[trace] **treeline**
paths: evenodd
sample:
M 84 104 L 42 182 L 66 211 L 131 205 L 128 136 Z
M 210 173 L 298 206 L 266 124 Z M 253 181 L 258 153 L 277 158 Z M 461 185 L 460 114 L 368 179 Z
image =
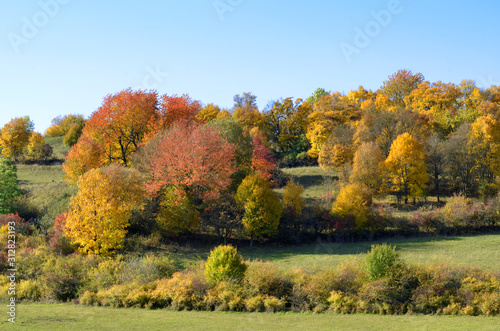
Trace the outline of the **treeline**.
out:
M 472 80 L 457 84 L 425 81 L 422 74 L 401 70 L 389 77 L 376 92 L 361 87 L 346 94 L 318 89 L 306 100 L 288 98 L 270 103 L 260 112 L 251 93 L 235 96 L 233 109 L 223 109 L 213 104 L 204 105 L 186 95 L 159 95 L 156 91 L 126 90 L 105 97 L 101 106 L 86 120 L 74 114 L 55 119 L 45 136 L 64 136 L 65 144 L 72 146 L 63 165 L 68 182 L 78 187 L 78 192 L 72 199 L 68 212 L 58 218 L 61 225 L 60 235 L 78 245 L 81 251 L 106 254 L 120 248 L 126 235 L 159 233 L 165 238 L 204 233 L 215 234 L 225 241 L 241 229 L 251 240 L 255 237 L 298 237 L 300 233 L 373 234 L 387 229 L 387 220 L 394 221 L 382 208 L 374 208 L 372 199 L 390 194 L 405 203 L 430 196 L 448 196 L 481 197 L 485 206 L 496 205 L 486 200 L 497 195 L 500 155 L 500 87 L 478 88 Z M 279 167 L 317 164 L 323 168 L 337 170 L 340 184 L 332 202 L 307 206 L 301 196 L 303 188 L 283 177 Z M 2 129 L 0 144 L 4 157 L 16 160 L 27 150 L 34 134 L 28 119 L 15 119 Z M 498 223 L 495 218 L 492 222 L 475 222 L 473 229 L 492 228 Z M 285 185 L 283 200 L 271 188 Z M 436 218 L 436 223 L 448 230 L 449 219 Z M 26 133 L 23 139 L 14 138 L 13 131 Z M 469 231 L 468 226 L 453 226 L 457 228 Z M 5 207 L 4 213 L 16 211 Z

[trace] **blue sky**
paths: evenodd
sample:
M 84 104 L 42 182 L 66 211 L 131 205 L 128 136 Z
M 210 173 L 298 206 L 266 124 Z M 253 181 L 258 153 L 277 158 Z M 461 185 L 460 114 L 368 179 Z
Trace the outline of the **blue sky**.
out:
M 266 0 L 180 0 L 173 1 L 33 0 L 14 1 L 0 0 L 0 127 L 14 117 L 31 116 L 37 131 L 44 132 L 56 115 L 81 114 L 88 116 L 100 106 L 103 96 L 129 88 L 155 89 L 161 94 L 187 94 L 205 104 L 212 102 L 224 107 L 232 107 L 234 95 L 249 91 L 254 94 L 261 109 L 271 100 L 288 97 L 307 98 L 317 88 L 345 92 L 360 86 L 376 90 L 389 75 L 403 68 L 422 73 L 428 80 L 458 83 L 463 79 L 475 79 L 479 86 L 500 85 L 499 45 L 500 27 L 498 20 L 500 5 L 497 1 L 429 1 L 425 0 L 355 1 L 310 0 L 306 1 Z

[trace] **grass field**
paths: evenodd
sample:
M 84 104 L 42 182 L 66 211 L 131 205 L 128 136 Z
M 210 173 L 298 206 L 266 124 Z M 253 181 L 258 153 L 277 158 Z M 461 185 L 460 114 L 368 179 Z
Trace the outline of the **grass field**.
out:
M 338 244 L 334 243 L 319 243 L 306 245 L 277 247 L 271 246 L 238 247 L 238 252 L 247 260 L 255 260 L 270 261 L 285 269 L 302 267 L 307 271 L 314 272 L 334 268 L 343 262 L 349 260 L 361 260 L 373 244 L 388 243 L 395 245 L 400 252 L 403 259 L 411 264 L 448 263 L 459 265 L 477 266 L 485 270 L 500 272 L 500 251 L 494 248 L 500 246 L 500 234 L 484 235 L 452 237 L 433 237 L 406 239 L 397 239 L 371 242 L 349 243 Z M 210 248 L 165 247 L 164 251 L 169 252 L 172 258 L 182 265 L 189 265 L 206 259 Z
M 282 313 L 242 313 L 173 311 L 167 310 L 125 309 L 80 306 L 65 304 L 22 304 L 17 306 L 15 325 L 8 323 L 4 316 L 0 324 L 0 329 L 5 330 L 154 330 L 399 330 L 500 330 L 500 317 L 438 316 L 407 315 L 401 316 L 312 314 Z

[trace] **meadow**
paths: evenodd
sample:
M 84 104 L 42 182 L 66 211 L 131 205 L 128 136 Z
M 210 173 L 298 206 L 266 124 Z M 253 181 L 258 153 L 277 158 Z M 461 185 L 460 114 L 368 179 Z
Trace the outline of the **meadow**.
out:
M 67 330 L 70 325 L 72 330 L 198 330 L 339 330 L 483 330 L 498 330 L 500 326 L 500 317 L 440 316 L 427 316 L 415 315 L 393 316 L 356 314 L 352 315 L 297 313 L 250 313 L 206 312 L 159 310 L 131 309 L 120 309 L 105 307 L 97 307 L 79 306 L 67 304 L 22 304 L 18 306 L 15 325 L 4 321 L 0 322 L 0 329 L 19 330 Z

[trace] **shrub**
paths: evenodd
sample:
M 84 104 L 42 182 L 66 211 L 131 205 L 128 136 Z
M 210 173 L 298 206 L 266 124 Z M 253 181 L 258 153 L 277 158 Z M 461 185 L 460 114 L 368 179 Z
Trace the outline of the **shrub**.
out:
M 221 245 L 212 250 L 205 265 L 205 277 L 210 284 L 215 285 L 223 281 L 230 281 L 238 283 L 243 279 L 247 266 L 242 260 L 241 256 L 237 252 L 236 248 L 229 245 Z
M 38 280 L 35 279 L 31 280 L 22 280 L 19 282 L 18 289 L 16 292 L 16 298 L 20 300 L 39 301 L 42 297 L 43 290 L 42 286 Z
M 166 295 L 172 299 L 172 307 L 177 310 L 184 310 L 201 309 L 205 307 L 204 302 L 208 287 L 205 280 L 202 270 L 199 267 L 198 269 L 192 270 L 186 273 L 182 273 L 178 272 L 174 274 L 172 278 L 167 281 Z
M 372 245 L 371 250 L 366 256 L 366 266 L 368 274 L 370 280 L 375 280 L 379 279 L 383 277 L 389 276 L 395 272 L 402 266 L 402 262 L 398 253 L 395 246 L 385 244 L 381 245 Z
M 131 257 L 126 260 L 117 276 L 117 282 L 122 284 L 137 280 L 142 283 L 148 283 L 160 278 L 170 277 L 175 271 L 175 267 L 173 261 L 166 256 L 160 256 L 152 254 L 147 254 L 142 257 Z
M 293 285 L 292 278 L 273 264 L 269 262 L 252 262 L 247 271 L 245 279 L 246 280 L 245 285 L 250 296 L 261 295 L 273 296 L 280 299 L 288 300 L 291 296 L 293 292 Z

